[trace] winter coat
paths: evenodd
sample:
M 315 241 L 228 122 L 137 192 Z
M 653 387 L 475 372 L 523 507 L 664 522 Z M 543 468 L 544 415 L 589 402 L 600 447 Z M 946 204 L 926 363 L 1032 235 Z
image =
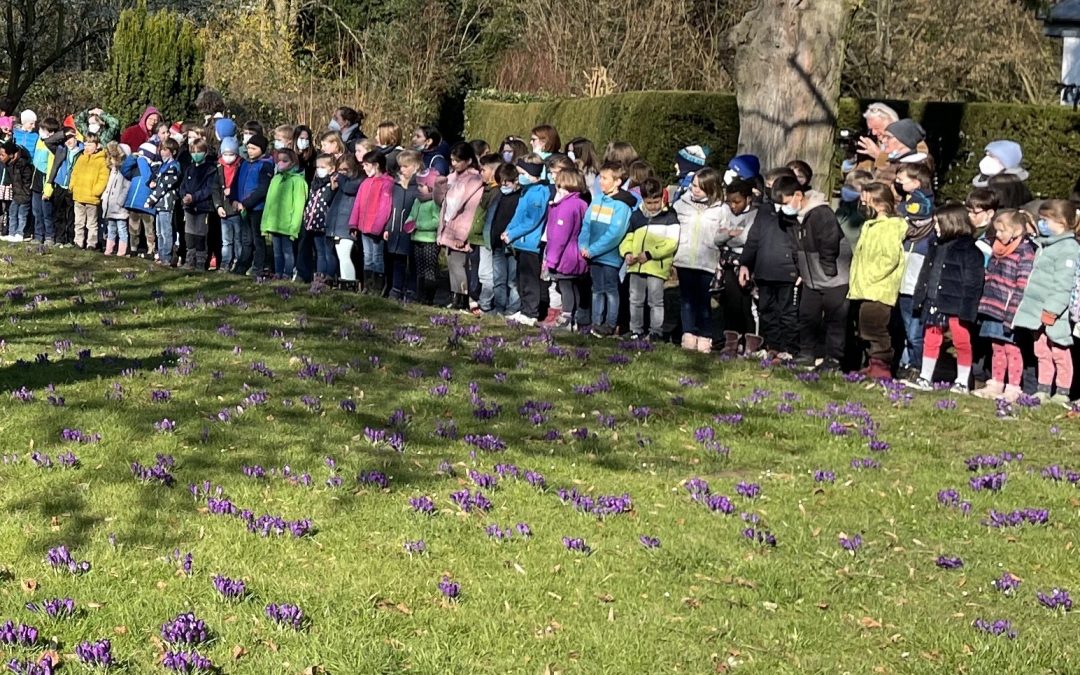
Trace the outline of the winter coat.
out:
M 359 231 L 366 235 L 381 237 L 392 212 L 393 179 L 388 173 L 377 176 L 369 177 L 361 184 L 350 215 L 349 222 L 350 229 Z
M 927 257 L 933 244 L 936 240 L 936 233 L 932 229 L 927 235 L 919 239 L 905 238 L 903 242 L 903 246 L 905 253 L 905 269 L 900 290 L 901 295 L 913 295 Z
M 421 151 L 423 168 L 434 170 L 442 176 L 447 176 L 449 173 L 449 161 L 448 161 L 450 149 L 448 144 L 443 140 L 436 147 Z
M 412 247 L 412 235 L 405 232 L 405 224 L 408 220 L 418 196 L 417 184 L 413 176 L 407 187 L 403 187 L 398 183 L 394 183 L 391 215 L 386 228 L 387 254 L 406 256 L 411 255 Z
M 850 247 L 854 250 L 860 236 L 860 229 L 865 221 L 865 218 L 859 210 L 859 200 L 853 201 L 842 201 L 837 208 L 835 212 L 838 222 L 844 235 L 847 239 Z
M 174 159 L 161 164 L 153 180 L 155 185 L 150 196 L 146 202 L 146 207 L 159 213 L 173 213 L 179 201 L 179 190 L 182 179 L 180 163 Z
M 674 208 L 679 220 L 679 242 L 674 261 L 675 266 L 680 269 L 691 269 L 713 273 L 718 269 L 720 252 L 716 242 L 726 204 L 720 202 L 710 205 L 693 201 L 691 193 L 687 192 L 675 203 Z
M 632 213 L 628 227 L 628 231 L 619 248 L 619 256 L 636 255 L 644 254 L 648 260 L 643 263 L 634 263 L 627 268 L 629 273 L 640 274 L 657 277 L 665 280 L 669 277 L 679 244 L 680 227 L 678 216 L 672 208 L 665 206 L 656 215 L 648 216 L 639 208 Z
M 278 173 L 272 179 L 266 195 L 265 206 L 261 223 L 261 233 L 266 234 L 277 234 L 286 236 L 295 240 L 300 230 L 308 194 L 308 187 L 302 173 L 295 167 L 284 172 Z
M 120 124 L 116 117 L 104 112 L 98 116 L 101 123 L 100 127 L 96 133 L 102 147 L 115 140 L 120 129 Z M 90 133 L 89 126 L 89 119 L 90 115 L 88 110 L 84 110 L 77 114 L 74 120 L 76 128 L 80 135 L 85 138 Z M 137 149 L 137 145 L 132 149 Z
M 732 212 L 729 205 L 725 203 L 722 208 L 721 219 L 715 240 L 717 247 L 729 251 L 737 256 L 742 252 L 756 216 L 756 207 L 750 208 L 743 213 L 737 215 Z
M 44 197 L 51 197 L 53 190 L 53 184 L 47 179 L 52 175 L 55 162 L 55 154 L 58 148 L 62 145 L 63 135 L 57 132 L 44 140 L 39 139 L 33 154 L 33 166 L 34 172 L 32 182 L 32 191 L 42 193 Z
M 982 291 L 984 271 L 983 257 L 970 234 L 946 241 L 937 240 L 932 245 L 913 297 L 913 306 L 916 311 L 921 311 L 923 317 L 933 317 L 937 315 L 955 317 L 967 322 L 975 322 Z
M 797 261 L 802 282 L 807 289 L 817 290 L 848 286 L 852 253 L 849 243 L 841 230 L 835 214 L 826 202 L 825 196 L 821 192 L 811 191 L 806 193 L 807 202 L 797 216 L 798 224 L 794 230 Z
M 70 188 L 73 199 L 76 203 L 97 205 L 101 203 L 101 197 L 108 182 L 110 173 L 105 152 L 100 150 L 92 155 L 85 152 L 80 153 L 73 168 L 70 183 Z
M 125 144 L 134 152 L 144 143 L 150 139 L 151 132 L 146 129 L 146 121 L 151 115 L 156 114 L 161 118 L 159 111 L 152 106 L 148 106 L 140 116 L 138 123 L 130 126 L 124 130 L 120 135 L 120 143 Z
M 62 143 L 56 149 L 47 179 L 54 187 L 70 190 L 71 176 L 75 163 L 82 152 L 83 148 L 81 144 L 69 149 L 66 144 Z
M 349 177 L 343 174 L 338 174 L 337 179 L 338 188 L 330 205 L 326 220 L 326 236 L 341 239 L 350 239 L 350 231 L 349 222 L 360 187 L 366 176 L 356 177 Z
M 234 200 L 241 203 L 246 211 L 263 211 L 265 206 L 270 183 L 274 176 L 274 164 L 268 155 L 263 155 L 255 160 L 244 159 L 237 171 L 231 191 L 235 196 Z
M 479 204 L 473 219 L 467 240 L 470 246 L 477 247 L 485 246 L 485 227 L 488 222 L 488 211 L 492 203 L 500 192 L 498 186 L 490 185 L 485 185 Z
M 978 311 L 979 314 L 1000 322 L 1012 329 L 1014 317 L 1024 294 L 1036 257 L 1036 249 L 1034 244 L 1026 237 L 1011 254 L 1004 256 L 992 256 L 985 270 L 983 292 Z
M 154 180 L 154 166 L 151 161 L 139 154 L 127 156 L 121 166 L 122 175 L 129 181 L 129 189 L 123 205 L 129 211 L 146 214 L 154 214 L 154 209 L 147 206 L 147 202 L 153 192 L 149 185 Z
M 316 176 L 311 183 L 306 204 L 304 210 L 302 226 L 305 231 L 314 233 L 321 236 L 325 234 L 327 216 L 334 198 L 335 194 L 331 186 L 329 177 L 323 178 Z
M 103 217 L 107 219 L 126 220 L 129 215 L 128 211 L 125 207 L 125 200 L 129 192 L 130 183 L 118 167 L 110 169 L 105 189 L 101 196 L 101 204 Z
M 493 251 L 504 249 L 505 245 L 501 238 L 507 227 L 512 220 L 518 204 L 521 192 L 517 190 L 505 195 L 500 189 L 495 192 L 486 212 L 483 233 L 484 246 Z
M 549 209 L 547 224 L 547 243 L 545 251 L 545 267 L 556 274 L 568 276 L 581 276 L 588 272 L 588 262 L 582 257 L 579 247 L 579 239 L 588 207 L 578 192 L 572 192 L 567 194 L 560 202 L 552 204 Z
M 757 281 L 795 284 L 799 275 L 796 259 L 793 230 L 796 226 L 794 219 L 778 212 L 772 202 L 766 201 L 759 207 L 739 261 L 740 265 L 747 267 Z
M 27 162 L 31 164 L 39 138 L 39 134 L 35 131 L 26 131 L 20 128 L 13 129 L 13 140 L 26 154 Z
M 440 208 L 434 199 L 425 199 L 418 197 L 415 201 L 408 220 L 415 223 L 415 228 L 412 234 L 412 240 L 413 244 L 424 243 L 435 244 L 439 225 Z
M 1072 344 L 1072 334 L 1066 315 L 1069 307 L 1080 251 L 1080 245 L 1073 234 L 1067 233 L 1050 237 L 1040 237 L 1035 241 L 1041 249 L 1036 257 L 1024 292 L 1013 321 L 1013 326 L 1035 330 L 1043 326 L 1042 314 L 1045 310 L 1057 318 L 1053 325 L 1046 327 L 1046 335 L 1051 342 L 1065 347 Z
M 235 163 L 230 167 L 219 160 L 215 165 L 215 179 L 213 183 L 212 197 L 215 210 L 223 209 L 226 217 L 232 217 L 238 215 L 238 211 L 234 206 L 234 201 L 232 191 L 235 178 L 239 168 Z
M 213 195 L 217 178 L 217 165 L 206 160 L 199 164 L 191 164 L 184 170 L 180 192 L 181 199 L 187 195 L 191 195 L 192 202 L 184 206 L 184 212 L 199 214 L 208 214 L 215 211 Z
M 22 205 L 30 204 L 32 199 L 31 188 L 34 170 L 26 155 L 25 150 L 20 147 L 12 160 L 11 158 L 6 166 L 12 189 L 12 201 Z
M 468 240 L 476 214 L 483 196 L 485 185 L 478 170 L 469 169 L 460 173 L 453 172 L 447 179 L 447 189 L 440 216 L 440 226 L 436 243 L 455 251 L 466 251 L 468 247 Z
M 868 300 L 891 306 L 896 304 L 905 267 L 905 258 L 902 244 L 907 228 L 905 220 L 898 217 L 874 218 L 863 223 L 851 265 L 848 298 L 854 300 Z
M 633 208 L 630 204 L 634 202 L 633 196 L 620 191 L 614 195 L 603 194 L 589 206 L 583 223 L 579 240 L 579 247 L 587 252 L 590 265 L 601 265 L 618 268 L 622 265 L 622 258 L 619 253 L 619 247 L 626 235 Z
M 505 231 L 508 239 L 508 245 L 516 250 L 534 253 L 538 253 L 540 249 L 540 242 L 547 216 L 548 204 L 551 194 L 550 187 L 545 183 L 535 183 L 519 190 L 519 200 L 513 218 L 508 225 Z
M 377 146 L 376 151 L 384 156 L 386 160 L 386 172 L 392 176 L 396 176 L 399 172 L 398 156 L 404 149 L 400 146 Z

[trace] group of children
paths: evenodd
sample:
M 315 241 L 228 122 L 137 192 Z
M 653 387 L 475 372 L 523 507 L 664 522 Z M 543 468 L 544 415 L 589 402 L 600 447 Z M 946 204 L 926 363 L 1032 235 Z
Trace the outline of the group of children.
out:
M 443 258 L 449 274 L 447 306 L 476 314 L 499 314 L 519 323 L 655 339 L 679 338 L 684 349 L 710 353 L 716 339 L 723 354 L 793 361 L 803 367 L 863 370 L 873 378 L 906 377 L 915 388 L 931 389 L 946 333 L 956 353 L 955 390 L 968 391 L 978 359 L 987 355 L 991 371 L 981 395 L 1014 399 L 1024 390 L 1067 403 L 1072 379 L 1072 324 L 1079 318 L 1077 208 L 1069 201 L 1030 202 L 1017 143 L 1000 141 L 990 144 L 966 205 L 935 206 L 932 159 L 925 150 L 925 132 L 910 119 L 882 125 L 865 165 L 851 161 L 837 201 L 812 188 L 812 168 L 798 160 L 764 173 L 755 155 L 734 156 L 722 170 L 705 166 L 713 159 L 705 146 L 685 146 L 674 158 L 675 185 L 666 186 L 628 142 L 609 142 L 601 155 L 589 139 L 578 137 L 565 144 L 551 125 L 535 126 L 527 139 L 508 137 L 493 149 L 483 140 L 449 146 L 433 127 L 417 127 L 405 149 L 401 127 L 384 121 L 369 139 L 360 130 L 364 116 L 351 108 L 338 109 L 324 132 L 287 124 L 267 131 L 254 120 L 240 127 L 224 115 L 210 116 L 204 125 L 170 124 L 152 107 L 122 132 L 116 119 L 96 107 L 60 122 L 25 110 L 16 121 L 0 100 L 0 208 L 7 241 L 23 241 L 29 222 L 39 243 L 102 250 L 105 255 L 142 255 L 164 264 L 308 281 L 432 305 L 439 290 Z

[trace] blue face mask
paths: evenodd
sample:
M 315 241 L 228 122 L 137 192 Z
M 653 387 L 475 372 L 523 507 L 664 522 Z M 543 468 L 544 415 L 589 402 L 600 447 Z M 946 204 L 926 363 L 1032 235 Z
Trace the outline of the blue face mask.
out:
M 505 186 L 505 185 L 500 187 L 501 194 L 508 195 L 515 191 L 515 188 L 512 186 Z
M 502 154 L 503 161 L 507 163 L 513 163 L 514 155 L 513 151 L 504 151 Z
M 1052 232 L 1048 223 L 1045 219 L 1039 219 L 1036 224 L 1037 231 L 1040 236 L 1047 237 L 1053 236 L 1053 232 Z
M 518 179 L 519 184 L 526 187 L 530 186 L 534 183 L 531 177 L 525 174 L 519 174 Z
M 887 156 L 889 160 L 894 160 L 898 159 L 901 155 L 902 154 L 898 151 L 892 151 L 894 152 L 889 152 Z
M 852 202 L 858 200 L 860 197 L 860 191 L 854 188 L 847 186 L 842 186 L 840 194 L 841 201 L 846 202 Z

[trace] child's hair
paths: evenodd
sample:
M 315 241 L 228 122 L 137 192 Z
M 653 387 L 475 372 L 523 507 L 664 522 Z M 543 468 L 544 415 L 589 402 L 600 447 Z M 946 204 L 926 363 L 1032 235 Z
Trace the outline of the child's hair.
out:
M 359 126 L 362 125 L 365 117 L 364 113 L 349 107 L 342 106 L 336 110 L 337 115 L 346 122 L 345 127 L 355 125 Z
M 179 153 L 179 144 L 172 138 L 170 137 L 165 139 L 161 143 L 161 148 L 167 149 L 172 153 L 174 157 Z
M 167 136 L 171 136 L 171 128 L 168 122 L 163 121 L 159 121 L 155 127 L 155 135 L 160 134 L 163 130 Z
M 792 170 L 803 185 L 809 185 L 811 182 L 813 177 L 813 173 L 812 169 L 808 163 L 802 160 L 797 159 L 788 162 L 786 167 Z M 801 174 L 803 178 L 799 178 Z
M 375 137 L 377 144 L 384 147 L 396 147 L 401 145 L 402 137 L 402 130 L 398 124 L 389 120 L 384 120 L 376 127 Z
M 987 188 L 975 188 L 969 192 L 964 204 L 966 208 L 978 211 L 995 210 L 1002 208 L 999 199 L 995 192 Z
M 897 172 L 898 177 L 904 177 L 913 180 L 918 181 L 922 190 L 929 190 L 932 186 L 933 176 L 929 166 L 923 163 L 906 163 Z
M 561 146 L 561 140 L 557 131 L 553 126 L 545 124 L 533 128 L 531 132 L 543 145 L 542 150 L 549 153 L 558 152 Z
M 413 166 L 418 168 L 422 166 L 422 155 L 418 152 L 414 150 L 402 150 L 397 156 L 397 162 L 399 167 L 403 165 Z
M 243 131 L 252 133 L 256 135 L 260 135 L 265 136 L 264 129 L 261 123 L 256 120 L 248 120 L 243 126 Z
M 614 175 L 618 184 L 621 185 L 626 179 L 627 172 L 626 165 L 618 161 L 605 161 L 600 168 L 599 174 L 600 173 L 608 172 Z
M 938 210 L 935 217 L 939 233 L 939 240 L 944 241 L 972 234 L 973 228 L 966 208 L 960 205 L 952 204 Z
M 43 120 L 42 120 L 40 125 L 44 130 L 50 134 L 54 133 L 60 129 L 60 123 L 55 117 L 47 117 Z
M 1050 199 L 1043 202 L 1039 209 L 1039 215 L 1046 218 L 1065 224 L 1068 231 L 1077 232 L 1078 217 L 1077 206 L 1068 200 L 1058 199 Z
M 434 126 L 428 125 L 423 125 L 418 127 L 425 138 L 431 141 L 431 146 L 434 147 L 438 146 L 442 141 L 442 137 L 439 131 Z
M 190 150 L 198 152 L 206 152 L 209 147 L 207 141 L 203 138 L 198 138 L 190 144 Z
M 450 152 L 450 158 L 456 160 L 468 162 L 470 168 L 479 169 L 477 157 L 473 148 L 469 143 L 459 142 L 454 145 Z
M 558 172 L 572 169 L 577 170 L 577 165 L 567 157 L 564 155 L 551 155 L 546 162 L 549 172 Z
M 612 162 L 617 162 L 622 164 L 624 169 L 639 158 L 639 154 L 631 143 L 623 141 L 613 141 L 608 143 L 604 156 L 604 164 Z
M 594 144 L 589 139 L 582 137 L 576 137 L 566 144 L 566 153 L 573 152 L 575 157 L 575 161 L 583 172 L 588 173 L 597 173 L 600 165 L 600 160 L 596 152 Z
M 848 173 L 844 181 L 844 185 L 860 191 L 867 185 L 873 181 L 873 176 L 871 172 L 863 170 L 857 169 Z
M 500 155 L 493 153 L 487 153 L 479 157 L 479 164 L 485 168 L 490 168 L 494 171 L 497 167 L 503 163 L 503 161 Z
M 987 187 L 996 194 L 1001 208 L 1010 208 L 1017 209 L 1030 202 L 1033 198 L 1031 191 L 1023 181 L 1016 175 L 1003 173 L 990 177 Z
M 585 182 L 584 177 L 576 168 L 568 168 L 560 171 L 555 179 L 555 186 L 566 190 L 570 192 L 584 193 L 588 189 Z
M 337 158 L 336 168 L 340 171 L 351 177 L 356 177 L 359 172 L 359 166 L 354 156 L 350 154 L 344 154 Z
M 490 153 L 490 147 L 486 140 L 480 139 L 475 139 L 469 142 L 478 158 L 481 158 Z
M 696 172 L 693 178 L 693 180 L 706 195 L 708 205 L 713 205 L 722 199 L 723 195 L 723 175 L 719 172 L 712 168 L 706 167 Z
M 295 151 L 289 148 L 284 148 L 275 151 L 275 161 L 279 161 L 283 158 L 287 160 L 295 166 L 299 161 Z
M 508 182 L 517 182 L 519 173 L 514 165 L 509 163 L 503 163 L 495 170 L 495 177 L 499 184 L 501 185 Z
M 726 186 L 725 191 L 726 195 L 737 194 L 749 199 L 753 197 L 754 191 L 756 186 L 753 180 L 736 179 L 731 184 Z
M 512 159 L 514 161 L 530 153 L 528 146 L 519 138 L 512 136 L 508 136 L 500 145 L 500 154 L 506 146 L 509 146 L 513 154 Z
M 326 153 L 321 153 L 314 158 L 317 165 L 320 162 L 327 163 L 333 168 L 335 164 L 334 156 L 330 154 Z
M 123 162 L 126 156 L 118 141 L 110 141 L 105 147 L 106 158 L 109 164 L 115 167 L 119 167 Z
M 873 181 L 862 186 L 861 192 L 868 196 L 869 204 L 876 210 L 881 209 L 887 217 L 896 216 L 895 199 L 891 186 L 881 182 Z
M 370 138 L 364 138 L 356 141 L 354 145 L 354 154 L 362 158 L 369 152 L 375 151 L 377 148 L 375 141 Z
M 795 173 L 792 169 L 785 167 L 770 169 L 764 175 L 764 186 L 771 187 L 779 178 L 788 177 L 798 180 Z
M 100 138 L 98 134 L 91 133 L 87 133 L 84 139 L 84 143 L 95 143 L 100 145 Z
M 380 173 L 386 173 L 386 158 L 384 154 L 375 150 L 371 150 L 363 156 L 363 163 L 376 165 L 378 168 Z
M 1031 214 L 1026 211 L 1019 209 L 1003 209 L 995 214 L 991 226 L 995 233 L 1003 231 L 1008 231 L 1012 233 L 1014 237 L 1021 236 L 1027 232 L 1029 228 L 1033 229 L 1034 223 Z
M 639 187 L 642 200 L 658 199 L 663 197 L 664 193 L 664 187 L 660 180 L 653 176 L 648 176 L 642 180 Z
M 627 171 L 629 178 L 629 187 L 637 187 L 647 178 L 655 176 L 654 168 L 648 162 L 638 159 L 630 164 Z
M 779 204 L 786 198 L 790 197 L 797 193 L 801 193 L 805 191 L 805 186 L 796 176 L 779 176 L 773 183 L 771 189 L 772 198 L 775 203 Z
M 278 136 L 292 140 L 294 133 L 294 128 L 292 125 L 285 124 L 275 127 L 273 134 L 276 136 Z
M 336 154 L 346 154 L 347 149 L 343 140 L 338 132 L 334 131 L 330 131 L 323 133 L 320 137 L 320 149 L 322 143 L 329 140 L 333 142 L 337 145 L 338 153 Z

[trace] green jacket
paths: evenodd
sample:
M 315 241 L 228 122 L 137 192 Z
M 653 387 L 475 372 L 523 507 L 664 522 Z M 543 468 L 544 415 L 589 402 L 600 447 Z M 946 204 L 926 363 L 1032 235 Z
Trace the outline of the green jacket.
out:
M 487 218 L 487 212 L 495 195 L 498 191 L 498 187 L 487 185 L 484 189 L 479 206 L 476 210 L 473 222 L 467 239 L 468 243 L 474 247 L 481 247 L 485 244 L 483 231 Z
M 436 243 L 440 217 L 440 208 L 434 199 L 422 200 L 417 198 L 408 219 L 415 222 L 416 226 L 412 234 L 412 242 L 417 243 Z
M 300 230 L 309 188 L 303 174 L 294 168 L 286 172 L 275 174 L 269 185 L 261 225 L 261 233 L 266 234 L 280 234 L 295 239 Z
M 1068 232 L 1057 236 L 1036 238 L 1039 249 L 1022 298 L 1013 321 L 1014 327 L 1026 328 L 1034 331 L 1043 326 L 1042 313 L 1046 311 L 1057 318 L 1054 324 L 1046 327 L 1046 337 L 1058 346 L 1070 346 L 1073 341 L 1068 312 L 1076 276 L 1080 246 L 1073 234 Z
M 652 217 L 646 216 L 640 207 L 632 213 L 629 224 L 629 230 L 619 247 L 620 256 L 624 258 L 629 254 L 637 255 L 644 254 L 649 258 L 645 263 L 636 263 L 628 267 L 628 272 L 668 279 L 673 265 L 673 260 L 679 245 L 679 223 L 678 216 L 672 208 L 665 206 L 659 213 Z
M 848 298 L 854 300 L 869 300 L 892 306 L 896 304 L 905 268 L 905 259 L 903 243 L 907 228 L 906 220 L 897 216 L 870 220 L 862 223 L 851 266 Z

